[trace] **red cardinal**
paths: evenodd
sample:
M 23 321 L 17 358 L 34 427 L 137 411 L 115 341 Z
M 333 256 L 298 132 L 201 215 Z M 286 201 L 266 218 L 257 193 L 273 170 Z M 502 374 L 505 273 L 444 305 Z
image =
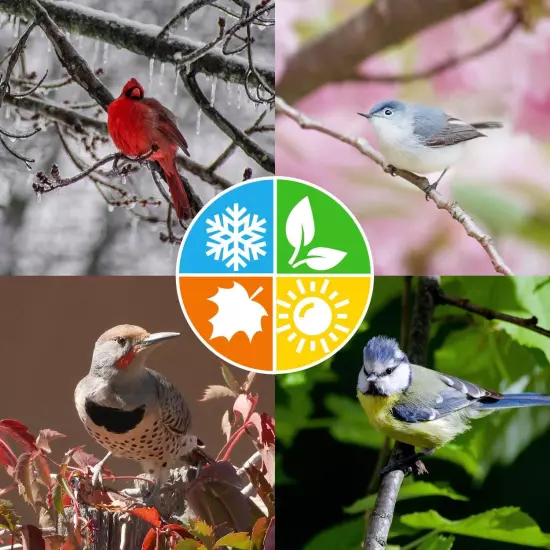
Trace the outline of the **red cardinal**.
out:
M 178 147 L 182 149 L 186 155 L 190 156 L 187 147 L 187 142 L 177 127 L 175 115 L 155 99 L 144 97 L 144 89 L 136 79 L 132 78 L 125 85 L 120 96 L 108 106 L 108 127 L 109 133 L 116 147 L 127 156 L 135 157 L 144 155 L 151 151 L 154 145 L 158 145 L 158 149 L 149 159 L 158 161 L 164 172 L 178 218 L 188 218 L 192 216 L 192 209 L 187 195 L 175 165 L 175 158 Z

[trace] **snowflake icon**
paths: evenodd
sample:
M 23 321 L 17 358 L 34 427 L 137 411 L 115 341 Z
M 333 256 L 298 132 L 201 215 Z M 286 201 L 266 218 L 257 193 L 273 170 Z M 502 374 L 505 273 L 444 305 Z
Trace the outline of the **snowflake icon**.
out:
M 265 227 L 266 219 L 260 217 L 256 214 L 251 215 L 245 207 L 241 207 L 238 203 L 234 203 L 232 207 L 227 207 L 223 214 L 215 214 L 212 218 L 206 219 L 208 239 L 206 245 L 208 249 L 205 255 L 213 256 L 214 260 L 223 262 L 227 268 L 231 268 L 236 272 L 241 268 L 245 268 L 250 261 L 266 255 Z

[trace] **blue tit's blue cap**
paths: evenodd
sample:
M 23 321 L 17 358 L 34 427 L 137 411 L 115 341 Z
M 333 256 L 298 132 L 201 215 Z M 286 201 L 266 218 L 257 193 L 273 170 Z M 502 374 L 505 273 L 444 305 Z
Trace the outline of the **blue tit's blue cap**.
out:
M 363 355 L 364 361 L 369 363 L 380 362 L 382 363 L 394 359 L 396 355 L 400 350 L 398 343 L 395 339 L 383 336 L 377 336 L 370 339 L 365 346 Z

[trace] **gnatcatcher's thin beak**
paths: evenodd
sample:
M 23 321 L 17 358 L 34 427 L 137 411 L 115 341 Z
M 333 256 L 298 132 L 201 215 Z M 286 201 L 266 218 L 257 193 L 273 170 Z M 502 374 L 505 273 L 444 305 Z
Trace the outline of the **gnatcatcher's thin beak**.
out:
M 158 332 L 160 333 L 155 333 L 148 336 L 142 341 L 142 345 L 147 346 L 157 344 L 176 337 L 180 336 L 180 333 L 170 332 Z
M 359 114 L 361 116 L 362 116 L 368 119 L 372 118 L 372 115 L 369 113 L 356 113 Z

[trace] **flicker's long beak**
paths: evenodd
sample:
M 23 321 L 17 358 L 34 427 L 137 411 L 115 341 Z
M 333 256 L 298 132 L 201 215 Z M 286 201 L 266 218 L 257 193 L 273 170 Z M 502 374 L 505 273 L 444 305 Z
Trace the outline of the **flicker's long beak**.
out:
M 368 113 L 356 113 L 359 114 L 361 116 L 362 116 L 368 119 L 372 118 L 372 114 Z
M 160 333 L 155 333 L 148 336 L 142 341 L 142 345 L 147 347 L 149 346 L 158 344 L 170 339 L 180 336 L 180 333 L 172 332 L 158 332 Z

